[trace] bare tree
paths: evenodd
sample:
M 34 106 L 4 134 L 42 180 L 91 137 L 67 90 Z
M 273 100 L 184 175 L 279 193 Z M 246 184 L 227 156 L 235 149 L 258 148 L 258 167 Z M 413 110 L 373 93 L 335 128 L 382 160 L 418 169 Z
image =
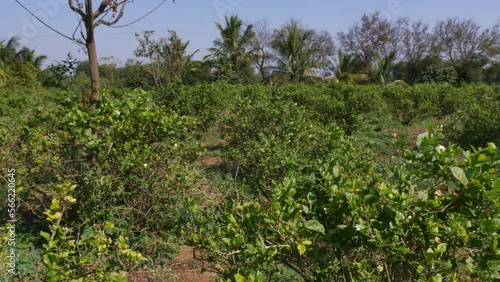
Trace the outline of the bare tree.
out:
M 102 0 L 97 9 L 94 10 L 92 0 L 68 0 L 68 4 L 71 10 L 79 16 L 85 28 L 85 33 L 81 32 L 82 38 L 83 36 L 85 48 L 87 52 L 90 70 L 91 86 L 91 97 L 90 106 L 91 110 L 95 110 L 98 105 L 100 98 L 100 85 L 98 67 L 98 61 L 94 29 L 100 25 L 111 26 L 115 25 L 123 17 L 125 8 L 127 4 L 133 0 Z
M 429 63 L 431 58 L 437 57 L 435 47 L 434 49 L 433 37 L 430 31 L 429 25 L 421 21 L 413 22 L 413 23 L 406 19 L 399 19 L 398 24 L 400 28 L 400 37 L 398 50 L 399 54 L 398 58 L 400 61 L 398 65 L 401 70 L 401 78 L 410 83 L 413 83 L 418 80 L 422 71 L 426 68 Z
M 400 44 L 399 51 L 401 58 L 402 62 L 411 63 L 417 62 L 432 54 L 432 35 L 429 31 L 429 25 L 420 21 L 415 22 L 411 23 L 406 19 L 401 19 L 399 22 L 401 26 L 400 39 Z
M 483 67 L 494 57 L 498 55 L 498 48 L 500 40 L 500 31 L 498 25 L 482 30 L 480 26 L 471 20 L 463 20 L 456 18 L 451 18 L 437 23 L 434 30 L 434 37 L 442 58 L 450 62 L 455 68 L 459 74 L 459 78 L 467 81 L 471 81 L 471 71 Z
M 350 27 L 348 32 L 340 32 L 337 34 L 337 38 L 343 51 L 360 59 L 362 62 L 365 69 L 370 69 L 374 61 L 375 55 L 377 53 L 384 57 L 396 51 L 399 38 L 399 28 L 398 24 L 394 24 L 386 19 L 384 19 L 380 12 L 375 12 L 368 15 L 364 13 L 359 24 L 359 22 Z
M 273 38 L 272 32 L 269 28 L 269 20 L 262 20 L 257 22 L 253 26 L 253 30 L 255 35 L 251 42 L 253 48 L 255 53 L 255 65 L 259 72 L 261 76 L 263 82 L 267 80 L 270 75 L 268 71 L 270 67 L 270 62 L 272 59 L 271 49 L 271 45 Z

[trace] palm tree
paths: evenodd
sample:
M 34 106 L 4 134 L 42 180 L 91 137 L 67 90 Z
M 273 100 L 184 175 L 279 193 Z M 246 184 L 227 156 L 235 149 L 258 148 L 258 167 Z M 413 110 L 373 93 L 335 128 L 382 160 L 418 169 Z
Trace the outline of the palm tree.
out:
M 20 46 L 18 37 L 13 37 L 8 40 L 6 44 L 4 44 L 5 40 L 0 41 L 0 62 L 7 64 L 11 62 L 15 59 L 17 50 Z
M 243 22 L 238 16 L 234 15 L 230 17 L 225 16 L 225 27 L 218 23 L 215 24 L 220 33 L 221 37 L 213 42 L 214 47 L 207 49 L 211 53 L 205 57 L 204 60 L 210 63 L 220 70 L 222 68 L 228 68 L 229 70 L 239 74 L 252 63 L 254 56 L 252 51 L 249 47 L 254 36 L 252 29 L 253 25 L 244 26 Z
M 343 81 L 350 80 L 351 77 L 353 73 L 355 65 L 355 59 L 353 56 L 343 53 L 341 49 L 339 49 L 338 52 L 338 57 L 334 59 L 334 63 L 332 65 L 332 69 L 335 76 L 339 81 Z
M 296 21 L 292 21 L 291 24 L 275 32 L 275 37 L 272 43 L 272 48 L 277 52 L 277 73 L 286 73 L 291 81 L 301 81 L 308 67 L 309 67 L 306 61 L 307 54 L 306 43 L 313 35 L 313 31 L 302 29 Z
M 16 57 L 19 58 L 22 62 L 33 65 L 34 66 L 38 69 L 40 69 L 42 64 L 47 58 L 47 56 L 43 55 L 39 56 L 35 56 L 35 50 L 32 50 L 26 47 L 23 47 L 20 51 L 16 53 Z
M 387 81 L 392 73 L 394 66 L 395 55 L 396 53 L 395 52 L 391 52 L 390 54 L 385 57 L 382 58 L 377 52 L 375 55 L 375 67 L 376 73 L 379 79 L 381 84 L 386 84 Z
M 276 31 L 271 46 L 275 53 L 277 64 L 275 73 L 286 73 L 291 81 L 301 81 L 316 68 L 325 67 L 328 61 L 327 58 L 331 55 L 333 48 L 333 41 L 329 35 L 322 34 L 318 34 L 313 30 L 302 27 L 298 21 L 293 20 L 288 24 Z

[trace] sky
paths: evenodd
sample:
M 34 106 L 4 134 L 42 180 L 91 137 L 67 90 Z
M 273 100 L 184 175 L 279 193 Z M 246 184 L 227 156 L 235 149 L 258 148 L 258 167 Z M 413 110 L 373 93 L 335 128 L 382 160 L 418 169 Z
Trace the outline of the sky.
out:
M 121 28 L 110 28 L 100 25 L 96 30 L 96 43 L 99 58 L 113 57 L 116 63 L 123 64 L 129 58 L 135 58 L 133 52 L 137 45 L 134 34 L 147 30 L 155 31 L 154 38 L 168 37 L 168 30 L 175 30 L 182 39 L 190 42 L 188 49 L 190 53 L 200 49 L 195 58 L 200 59 L 207 54 L 206 50 L 219 35 L 214 23 L 224 21 L 224 16 L 235 14 L 247 22 L 251 23 L 261 20 L 268 20 L 272 28 L 278 28 L 292 18 L 299 20 L 309 28 L 328 31 L 335 37 L 338 32 L 347 31 L 351 25 L 360 21 L 363 14 L 368 14 L 378 10 L 388 18 L 394 20 L 400 17 L 408 18 L 413 21 L 421 20 L 433 26 L 436 22 L 451 17 L 471 19 L 486 29 L 500 22 L 500 1 L 494 0 L 471 1 L 467 0 L 444 0 L 440 1 L 422 0 L 353 0 L 349 1 L 325 0 L 178 0 L 174 3 L 169 0 L 148 16 L 133 25 Z M 36 50 L 37 54 L 48 55 L 47 65 L 65 59 L 68 53 L 79 59 L 84 60 L 86 56 L 82 48 L 45 27 L 13 0 L 0 0 L 0 40 L 18 36 L 22 45 Z M 67 0 L 17 0 L 46 23 L 58 31 L 71 37 L 78 24 L 78 17 L 69 9 Z M 140 18 L 155 8 L 162 0 L 136 0 L 126 7 L 125 14 L 119 24 L 126 24 Z M 101 1 L 94 0 L 96 8 Z

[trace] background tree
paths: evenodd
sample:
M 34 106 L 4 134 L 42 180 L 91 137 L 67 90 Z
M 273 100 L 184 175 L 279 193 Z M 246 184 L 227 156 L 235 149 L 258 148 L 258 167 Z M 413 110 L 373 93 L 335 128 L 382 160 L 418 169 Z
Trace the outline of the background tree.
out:
M 184 42 L 180 39 L 175 31 L 169 30 L 169 37 L 156 40 L 152 39 L 153 31 L 147 31 L 143 32 L 143 39 L 136 33 L 136 37 L 139 43 L 138 47 L 134 52 L 137 57 L 149 59 L 149 67 L 158 88 L 164 83 L 169 83 L 173 81 L 182 81 L 183 75 L 187 73 L 194 55 L 198 50 L 189 55 L 185 55 L 190 41 Z
M 69 52 L 65 59 L 54 64 L 52 64 L 42 71 L 41 76 L 41 81 L 43 86 L 48 87 L 53 87 L 68 90 L 73 81 L 72 80 L 74 77 L 76 68 L 78 64 L 78 60 L 73 57 Z
M 99 72 L 101 76 L 101 77 L 106 79 L 110 85 L 116 86 L 117 78 L 116 80 L 117 75 L 117 71 L 119 62 L 118 59 L 113 56 L 105 56 L 107 57 L 103 57 L 99 60 L 102 62 L 99 66 Z
M 265 20 L 261 20 L 254 24 L 253 28 L 255 35 L 251 42 L 252 47 L 255 52 L 255 57 L 254 62 L 256 67 L 260 74 L 262 83 L 263 82 L 267 81 L 271 74 L 270 72 L 272 57 L 271 49 L 271 45 L 273 38 L 272 32 L 269 28 L 269 21 Z
M 11 37 L 8 41 L 4 40 L 0 41 L 0 62 L 6 65 L 12 63 L 16 57 L 17 51 L 20 45 L 19 42 L 19 38 L 17 37 Z
M 189 68 L 186 69 L 186 73 L 184 74 L 183 83 L 190 85 L 196 85 L 194 84 L 205 82 L 209 82 L 211 77 L 211 71 L 210 66 L 202 61 L 196 60 L 191 62 Z
M 317 33 L 315 30 L 306 28 L 299 21 L 292 20 L 279 29 L 275 30 L 272 43 L 272 47 L 277 64 L 276 69 L 276 73 L 283 73 L 287 74 L 290 81 L 303 81 L 306 76 L 311 74 L 315 71 L 327 69 L 330 63 L 330 58 L 333 54 L 334 50 L 333 40 L 330 34 L 323 32 Z
M 357 62 L 356 58 L 348 54 L 346 54 L 339 48 L 336 58 L 333 59 L 331 69 L 336 79 L 340 81 L 351 81 L 354 72 L 356 68 Z
M 375 66 L 376 76 L 381 84 L 386 84 L 392 76 L 393 68 L 394 67 L 393 63 L 395 59 L 395 52 L 393 52 L 388 55 L 384 57 L 377 53 L 375 55 Z
M 84 60 L 78 62 L 75 68 L 75 75 L 85 74 L 86 75 L 90 77 L 90 68 L 88 60 Z
M 469 82 L 480 79 L 482 68 L 490 62 L 493 57 L 498 56 L 498 47 L 500 43 L 500 34 L 498 25 L 482 30 L 480 26 L 471 20 L 463 20 L 456 18 L 450 18 L 446 20 L 438 22 L 434 29 L 434 38 L 436 46 L 439 47 L 440 56 L 449 62 L 457 70 L 458 76 L 460 81 Z
M 401 39 L 398 46 L 399 62 L 394 66 L 396 79 L 401 79 L 408 83 L 413 84 L 419 80 L 423 71 L 430 65 L 439 63 L 439 59 L 433 47 L 433 38 L 429 29 L 429 25 L 421 21 L 413 22 L 413 23 L 406 19 L 400 19 L 398 22 L 401 28 L 400 33 Z
M 356 23 L 349 28 L 348 32 L 339 32 L 337 36 L 341 48 L 347 53 L 361 59 L 365 70 L 369 70 L 374 62 L 375 54 L 377 53 L 384 57 L 397 50 L 399 34 L 399 28 L 398 23 L 394 24 L 386 19 L 384 19 L 380 12 L 375 12 L 369 15 L 365 14 L 361 17 L 361 22 Z
M 30 49 L 26 47 L 24 47 L 15 55 L 24 63 L 31 64 L 39 70 L 40 70 L 43 63 L 47 58 L 47 56 L 45 55 L 36 56 L 35 54 L 35 50 Z
M 126 62 L 124 67 L 120 68 L 118 74 L 120 81 L 120 85 L 127 88 L 131 89 L 135 89 L 140 88 L 146 90 L 152 89 L 156 86 L 155 81 L 148 67 L 140 62 L 136 60 L 129 59 Z
M 44 55 L 37 56 L 33 50 L 19 44 L 17 36 L 12 38 L 0 41 L 0 84 L 4 85 L 8 84 L 22 86 L 34 86 L 38 84 L 38 77 L 40 73 L 40 69 L 43 62 L 48 57 Z
M 453 66 L 442 64 L 438 65 L 430 65 L 422 72 L 421 77 L 419 82 L 426 83 L 443 83 L 456 84 L 458 81 L 458 74 L 456 70 Z
M 205 56 L 204 60 L 215 68 L 217 75 L 227 76 L 236 75 L 243 79 L 243 72 L 250 67 L 254 57 L 254 51 L 251 44 L 255 34 L 253 31 L 253 25 L 249 25 L 245 26 L 242 20 L 238 16 L 234 15 L 229 17 L 225 17 L 225 26 L 219 23 L 215 24 L 220 33 L 220 37 L 213 42 L 214 46 L 208 49 L 209 55 Z
M 492 84 L 500 84 L 500 62 L 495 62 L 490 65 L 484 69 L 483 80 L 485 83 Z
M 192 65 L 192 59 L 199 49 L 188 55 L 186 54 L 189 41 L 184 42 L 180 39 L 175 31 L 169 31 L 170 35 L 168 39 L 168 44 L 166 45 L 168 56 L 167 60 L 168 76 L 168 81 L 182 81 L 184 77 L 189 71 Z

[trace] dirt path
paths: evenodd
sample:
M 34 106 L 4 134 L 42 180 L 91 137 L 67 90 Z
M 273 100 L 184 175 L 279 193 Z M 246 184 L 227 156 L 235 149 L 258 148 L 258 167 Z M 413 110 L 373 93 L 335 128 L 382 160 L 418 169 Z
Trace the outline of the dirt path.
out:
M 188 246 L 181 246 L 181 251 L 178 257 L 173 260 L 169 266 L 171 269 L 170 271 L 157 271 L 156 276 L 150 269 L 137 270 L 129 274 L 128 278 L 130 282 L 168 282 L 172 281 L 183 282 L 210 282 L 215 274 L 216 273 L 209 270 L 205 271 L 202 271 L 203 268 L 210 268 L 204 262 L 194 258 L 193 255 L 193 248 Z

